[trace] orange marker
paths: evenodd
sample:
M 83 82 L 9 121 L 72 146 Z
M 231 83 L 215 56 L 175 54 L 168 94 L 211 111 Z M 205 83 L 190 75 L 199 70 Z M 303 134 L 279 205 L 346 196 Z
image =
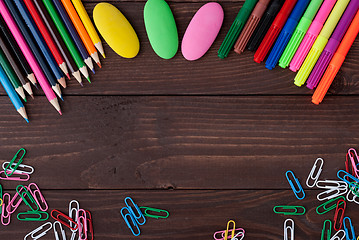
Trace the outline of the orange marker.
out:
M 83 24 L 70 0 L 61 0 L 61 1 L 67 12 L 79 35 L 85 46 L 89 54 L 97 64 L 100 68 L 102 66 L 101 65 L 98 54 L 97 50 L 96 50 L 94 45 Z
M 343 63 L 347 54 L 355 39 L 358 34 L 359 30 L 359 10 L 355 16 L 350 26 L 340 44 L 331 61 L 330 62 L 328 67 L 321 80 L 312 97 L 312 102 L 315 104 L 319 104 L 323 99 L 335 77 Z

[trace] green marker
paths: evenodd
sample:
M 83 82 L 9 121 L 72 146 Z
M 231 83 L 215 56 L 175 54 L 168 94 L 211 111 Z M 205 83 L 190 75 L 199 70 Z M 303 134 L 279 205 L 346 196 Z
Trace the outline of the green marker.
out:
M 43 2 L 52 19 L 56 26 L 60 34 L 75 62 L 77 66 L 81 72 L 90 83 L 91 83 L 87 69 L 80 55 L 80 54 L 67 30 L 58 13 L 56 9 L 51 0 L 43 0 Z
M 306 10 L 304 14 L 294 32 L 280 59 L 279 62 L 279 66 L 283 68 L 285 68 L 288 66 L 297 50 L 304 37 L 312 22 L 323 1 L 324 0 L 312 0 Z
M 238 37 L 251 13 L 258 1 L 259 0 L 246 0 L 244 4 L 237 15 L 223 42 L 222 43 L 220 48 L 218 51 L 218 56 L 223 59 L 228 56 L 229 52 L 233 47 Z

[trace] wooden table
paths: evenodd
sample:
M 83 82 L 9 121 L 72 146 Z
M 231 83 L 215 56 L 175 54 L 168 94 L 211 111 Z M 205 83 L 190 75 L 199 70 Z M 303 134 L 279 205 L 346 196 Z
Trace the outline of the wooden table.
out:
M 345 154 L 349 147 L 358 147 L 359 133 L 358 83 L 359 75 L 359 41 L 355 42 L 327 97 L 319 107 L 311 103 L 311 90 L 293 86 L 294 72 L 277 68 L 271 71 L 253 61 L 253 53 L 247 51 L 239 57 L 232 51 L 226 60 L 219 59 L 216 53 L 243 1 L 229 0 L 221 3 L 225 12 L 225 20 L 221 32 L 210 51 L 200 61 L 187 62 L 179 52 L 172 60 L 163 60 L 156 56 L 148 42 L 142 18 L 144 1 L 127 1 L 112 1 L 126 16 L 137 31 L 141 44 L 140 54 L 135 59 L 124 59 L 118 56 L 105 44 L 107 58 L 102 60 L 103 65 L 92 78 L 92 84 L 85 83 L 83 88 L 73 79 L 68 82 L 68 88 L 64 90 L 65 100 L 61 105 L 64 116 L 59 116 L 40 91 L 26 105 L 30 120 L 29 125 L 18 115 L 2 88 L 0 99 L 0 161 L 8 161 L 21 146 L 28 150 L 24 163 L 36 167 L 30 181 L 39 184 L 50 207 L 66 212 L 70 200 L 77 199 L 83 208 L 92 211 L 96 240 L 134 239 L 121 217 L 120 210 L 124 205 L 124 197 L 131 196 L 139 206 L 147 206 L 169 210 L 171 216 L 165 220 L 148 219 L 137 239 L 171 239 L 176 240 L 199 239 L 212 239 L 213 232 L 225 229 L 228 220 L 233 219 L 246 230 L 246 239 L 282 239 L 284 216 L 274 214 L 272 209 L 275 205 L 292 204 L 305 206 L 308 212 L 303 216 L 294 216 L 296 239 L 319 239 L 324 219 L 333 219 L 334 212 L 319 216 L 314 211 L 320 203 L 315 199 L 320 190 L 305 187 L 306 197 L 302 202 L 295 198 L 284 175 L 287 170 L 293 170 L 303 185 L 316 158 L 321 156 L 325 161 L 321 179 L 335 179 L 337 170 L 344 169 Z M 201 0 L 175 1 L 168 2 L 173 11 L 181 39 L 192 16 L 205 2 Z M 41 223 L 19 222 L 13 214 L 11 224 L 6 227 L 0 226 L 0 240 L 19 240 Z M 351 217 L 355 227 L 359 231 L 358 205 L 349 203 L 346 215 Z M 5 190 L 13 193 L 17 183 L 1 181 Z M 84 4 L 90 13 L 98 1 L 87 0 Z M 42 239 L 54 239 L 52 232 Z

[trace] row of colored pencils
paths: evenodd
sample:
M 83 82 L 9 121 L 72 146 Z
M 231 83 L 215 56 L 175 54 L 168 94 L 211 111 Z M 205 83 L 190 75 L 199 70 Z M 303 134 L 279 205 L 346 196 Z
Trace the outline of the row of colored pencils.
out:
M 98 52 L 105 57 L 101 41 L 83 5 L 81 0 L 0 0 L 0 81 L 13 104 L 21 116 L 28 122 L 28 117 L 22 101 L 26 101 L 25 91 L 33 98 L 33 94 L 30 82 L 37 88 L 37 81 L 44 92 L 48 100 L 58 112 L 62 114 L 57 96 L 63 100 L 60 86 L 66 88 L 65 76 L 70 80 L 70 73 L 83 87 L 81 74 L 91 83 L 88 68 L 95 74 L 93 60 L 101 69 L 101 65 Z

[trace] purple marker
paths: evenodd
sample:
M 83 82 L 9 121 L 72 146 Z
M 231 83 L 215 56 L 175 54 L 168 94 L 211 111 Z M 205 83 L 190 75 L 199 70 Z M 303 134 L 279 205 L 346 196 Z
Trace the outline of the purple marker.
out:
M 308 79 L 307 84 L 307 88 L 314 89 L 317 85 L 327 67 L 338 47 L 342 39 L 353 19 L 359 8 L 359 0 L 350 1 L 350 2 L 346 9 L 335 30 L 328 42 L 325 48 L 321 54 L 317 62 Z

